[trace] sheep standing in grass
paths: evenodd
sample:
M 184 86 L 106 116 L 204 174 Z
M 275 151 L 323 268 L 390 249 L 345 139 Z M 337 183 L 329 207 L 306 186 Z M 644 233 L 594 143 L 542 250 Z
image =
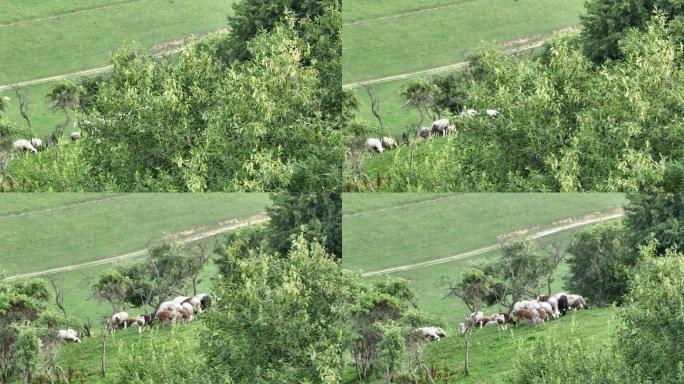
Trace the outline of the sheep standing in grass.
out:
M 37 152 L 36 148 L 27 140 L 23 139 L 19 139 L 21 140 L 16 140 L 12 145 L 13 149 L 19 151 L 26 151 L 30 152 L 35 153 Z
M 393 138 L 389 137 L 383 137 L 382 140 L 382 145 L 385 150 L 396 148 L 400 147 L 399 146 L 395 140 Z
M 68 342 L 73 342 L 80 343 L 81 341 L 77 333 L 74 329 L 68 328 L 70 329 L 64 330 L 59 330 L 58 333 L 57 337 L 62 340 Z
M 437 136 L 442 136 L 442 137 L 447 135 L 449 130 L 449 120 L 447 119 L 439 119 L 441 120 L 437 120 L 432 123 L 431 134 Z
M 80 139 L 81 137 L 81 133 L 79 132 L 72 132 L 70 135 L 71 140 L 74 142 Z
M 30 141 L 30 142 L 35 149 L 38 150 L 43 148 L 43 143 L 41 139 L 37 138 L 32 138 Z
M 426 127 L 421 127 L 418 132 L 418 136 L 424 139 L 430 138 L 429 137 L 431 133 L 431 129 Z
M 371 138 L 367 139 L 365 144 L 367 149 L 373 150 L 378 153 L 383 153 L 384 149 L 381 140 L 374 138 Z

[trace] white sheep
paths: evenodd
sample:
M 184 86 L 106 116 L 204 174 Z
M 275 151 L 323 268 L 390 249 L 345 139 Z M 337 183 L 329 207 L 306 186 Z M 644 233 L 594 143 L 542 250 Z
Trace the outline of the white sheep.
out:
M 81 137 L 81 133 L 79 132 L 72 132 L 70 135 L 70 137 L 72 141 L 76 141 L 80 139 Z
M 17 150 L 18 151 L 29 151 L 33 153 L 37 152 L 36 148 L 27 140 L 23 139 L 20 139 L 15 141 L 12 145 L 13 149 Z
M 430 339 L 438 341 L 442 338 L 448 336 L 443 329 L 438 327 L 423 327 L 421 328 L 417 328 L 416 331 L 422 338 L 426 339 Z
M 383 153 L 384 149 L 381 140 L 374 138 L 371 138 L 367 139 L 365 144 L 367 149 L 373 150 L 379 153 Z
M 37 138 L 32 138 L 30 141 L 30 142 L 34 148 L 39 149 L 43 147 L 43 143 L 41 139 Z
M 498 116 L 499 112 L 497 110 L 493 109 L 488 109 L 487 108 L 486 113 L 489 117 L 494 117 Z
M 439 119 L 441 120 L 437 120 L 432 123 L 431 134 L 436 135 L 442 136 L 446 136 L 448 134 L 449 126 L 449 120 L 447 119 Z
M 80 343 L 81 341 L 76 331 L 70 328 L 66 330 L 59 330 L 58 333 L 57 337 L 62 340 Z
M 399 146 L 395 140 L 393 138 L 389 137 L 383 137 L 382 140 L 382 145 L 385 150 L 394 148 L 398 148 Z

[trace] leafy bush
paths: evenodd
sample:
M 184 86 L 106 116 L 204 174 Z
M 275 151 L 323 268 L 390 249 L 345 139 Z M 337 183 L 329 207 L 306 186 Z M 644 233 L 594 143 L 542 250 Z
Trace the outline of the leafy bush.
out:
M 569 291 L 589 297 L 594 305 L 607 305 L 613 302 L 621 302 L 623 296 L 626 292 L 631 269 L 635 265 L 634 261 L 628 259 L 625 244 L 625 230 L 620 222 L 610 222 L 590 227 L 575 234 L 567 250 L 571 255 L 567 261 L 570 267 L 570 274 L 566 282 L 565 286 Z
M 629 31 L 621 41 L 620 47 L 625 59 L 596 66 L 584 55 L 575 37 L 560 37 L 548 43 L 545 54 L 534 60 L 509 56 L 495 49 L 486 50 L 477 57 L 477 71 L 468 82 L 458 79 L 451 81 L 436 80 L 438 94 L 432 95 L 432 101 L 451 94 L 440 85 L 465 86 L 466 97 L 455 93 L 453 102 L 435 101 L 440 107 L 449 110 L 463 105 L 480 110 L 480 116 L 465 118 L 447 114 L 455 125 L 455 132 L 446 139 L 427 140 L 371 159 L 363 166 L 370 175 L 383 177 L 382 190 L 401 191 L 662 191 L 668 161 L 680 161 L 684 156 L 684 131 L 681 119 L 684 110 L 678 95 L 684 93 L 684 71 L 682 67 L 682 47 L 670 32 L 672 27 L 661 15 L 646 23 L 643 31 Z M 481 112 L 487 108 L 499 109 L 500 115 L 491 119 Z

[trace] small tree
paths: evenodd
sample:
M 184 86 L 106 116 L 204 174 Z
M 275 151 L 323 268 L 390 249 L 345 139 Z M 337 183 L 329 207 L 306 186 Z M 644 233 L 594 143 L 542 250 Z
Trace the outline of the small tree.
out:
M 62 80 L 54 86 L 46 96 L 52 103 L 53 110 L 61 110 L 64 115 L 64 121 L 61 127 L 60 138 L 64 133 L 70 120 L 72 112 L 76 110 L 80 106 L 79 101 L 79 97 L 80 91 L 78 86 L 72 82 L 67 80 Z
M 117 312 L 122 309 L 128 291 L 132 284 L 131 279 L 115 270 L 109 270 L 100 276 L 92 285 L 92 297 L 99 301 L 107 301 L 112 307 L 112 312 Z
M 534 241 L 524 240 L 519 240 L 505 245 L 501 248 L 503 253 L 499 265 L 499 273 L 510 295 L 509 307 L 512 308 L 514 303 L 520 301 L 526 297 L 535 296 L 539 293 L 540 284 L 540 280 L 548 274 L 553 264 L 550 255 L 542 253 Z
M 492 276 L 487 274 L 483 269 L 475 267 L 471 267 L 462 274 L 459 280 L 455 283 L 449 281 L 449 286 L 446 297 L 452 297 L 460 299 L 464 303 L 471 313 L 479 311 L 492 297 L 496 297 L 494 291 L 498 281 Z M 466 325 L 465 329 L 460 330 L 464 340 L 464 375 L 469 376 L 469 354 L 470 338 L 475 324 L 469 321 Z

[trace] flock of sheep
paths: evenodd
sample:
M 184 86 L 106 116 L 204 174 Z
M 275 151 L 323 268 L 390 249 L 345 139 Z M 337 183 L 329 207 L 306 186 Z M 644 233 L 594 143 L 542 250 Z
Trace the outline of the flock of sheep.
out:
M 138 333 L 142 333 L 145 327 L 151 325 L 155 319 L 162 325 L 181 323 L 188 323 L 193 321 L 195 314 L 200 313 L 207 309 L 211 304 L 212 298 L 207 294 L 200 294 L 191 297 L 183 296 L 179 296 L 170 301 L 167 301 L 160 304 L 154 315 L 150 314 L 143 314 L 136 316 L 131 316 L 126 312 L 119 312 L 112 315 L 106 325 L 106 331 L 111 332 L 117 329 L 125 329 L 132 326 L 138 326 Z M 70 328 L 68 330 L 58 330 L 58 338 L 68 342 L 81 342 L 77 332 Z
M 17 140 L 13 142 L 12 147 L 14 150 L 22 152 L 28 152 L 35 153 L 42 149 L 46 148 L 46 146 L 42 140 L 38 138 L 31 138 L 30 140 L 22 139 Z M 81 136 L 80 132 L 72 132 L 70 135 L 72 142 L 79 140 Z
M 421 127 L 417 132 L 416 136 L 423 139 L 427 139 L 431 136 L 442 137 L 446 136 L 455 129 L 455 125 L 450 124 L 450 120 L 445 118 L 433 121 L 431 128 L 425 127 Z M 367 149 L 379 153 L 383 153 L 384 151 L 400 147 L 392 137 L 383 137 L 382 139 L 372 138 L 367 139 L 365 145 Z M 467 109 L 459 114 L 459 117 L 464 118 L 471 118 L 475 117 L 480 113 L 474 109 Z M 495 109 L 486 109 L 485 111 L 486 115 L 492 118 L 498 116 L 499 111 Z M 403 142 L 408 142 L 407 137 L 405 137 Z
M 481 311 L 477 311 L 466 316 L 466 321 L 459 324 L 459 331 L 462 335 L 470 330 L 477 329 L 487 326 L 498 326 L 499 331 L 506 331 L 509 323 L 515 326 L 523 323 L 532 326 L 556 319 L 565 314 L 570 310 L 590 309 L 583 296 L 563 293 L 553 295 L 539 296 L 534 300 L 524 300 L 515 303 L 510 313 L 502 312 L 487 316 Z M 438 327 L 421 327 L 414 331 L 424 339 L 438 341 L 447 335 L 443 329 Z

